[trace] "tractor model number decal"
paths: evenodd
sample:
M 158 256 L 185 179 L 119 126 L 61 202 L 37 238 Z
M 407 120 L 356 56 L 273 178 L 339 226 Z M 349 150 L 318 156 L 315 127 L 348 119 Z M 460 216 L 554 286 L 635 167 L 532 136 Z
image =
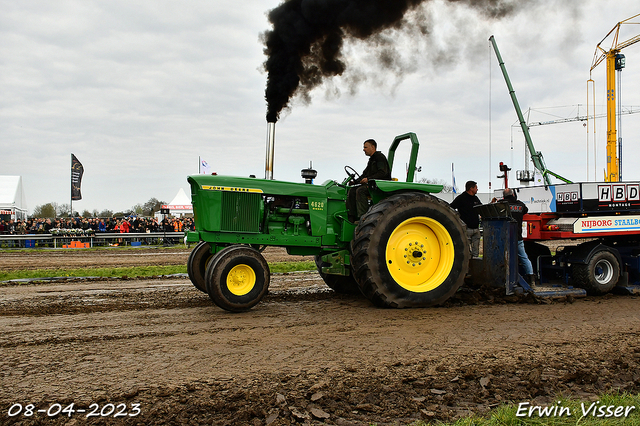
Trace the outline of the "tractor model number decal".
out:
M 230 187 L 220 186 L 202 185 L 202 189 L 204 190 L 219 191 L 236 192 L 255 193 L 262 193 L 264 192 L 260 189 L 252 188 Z
M 309 203 L 312 210 L 323 211 L 325 207 L 325 203 L 322 201 L 313 201 Z

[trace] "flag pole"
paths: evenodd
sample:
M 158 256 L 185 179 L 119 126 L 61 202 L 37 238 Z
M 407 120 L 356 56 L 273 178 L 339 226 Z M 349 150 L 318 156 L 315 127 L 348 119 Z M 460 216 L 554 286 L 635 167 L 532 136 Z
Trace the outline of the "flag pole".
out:
M 73 201 L 73 155 L 71 152 L 71 167 L 70 169 L 71 173 L 70 180 L 71 184 L 70 189 L 70 212 L 69 217 L 73 217 L 73 207 L 72 209 Z
M 83 166 L 73 153 L 71 155 L 71 186 L 70 209 L 70 216 L 73 217 L 73 199 L 80 200 L 82 199 L 80 188 L 81 186 L 81 181 L 84 170 Z M 77 195 L 76 192 L 76 188 L 75 183 L 77 183 Z

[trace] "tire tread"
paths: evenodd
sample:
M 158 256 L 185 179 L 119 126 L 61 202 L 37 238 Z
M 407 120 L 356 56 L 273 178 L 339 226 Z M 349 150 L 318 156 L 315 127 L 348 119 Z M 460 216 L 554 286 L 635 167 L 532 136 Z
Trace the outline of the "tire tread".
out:
M 448 294 L 447 298 L 454 293 L 461 284 L 468 268 L 468 262 L 470 254 L 466 234 L 466 227 L 457 214 L 454 213 L 446 202 L 428 194 L 409 192 L 392 195 L 376 204 L 361 218 L 359 225 L 356 229 L 354 238 L 351 243 L 352 262 L 355 276 L 362 293 L 377 306 L 393 308 L 416 307 L 423 307 L 436 305 L 441 303 L 445 300 L 436 300 L 429 302 L 423 302 L 415 303 L 411 301 L 402 300 L 395 296 L 385 283 L 377 282 L 371 270 L 370 261 L 370 254 L 371 239 L 383 218 L 390 212 L 398 211 L 404 206 L 417 202 L 430 203 L 450 211 L 450 218 L 455 221 L 462 232 L 463 242 L 465 250 L 462 266 L 461 276 Z

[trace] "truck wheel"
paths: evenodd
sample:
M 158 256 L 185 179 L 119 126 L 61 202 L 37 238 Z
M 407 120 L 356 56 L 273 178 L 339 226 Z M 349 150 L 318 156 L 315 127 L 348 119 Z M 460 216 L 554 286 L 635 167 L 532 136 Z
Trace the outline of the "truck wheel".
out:
M 585 289 L 589 295 L 600 295 L 605 294 L 612 290 L 618 281 L 620 274 L 620 265 L 615 255 L 607 250 L 601 250 L 594 253 L 589 260 L 587 264 L 572 264 L 572 282 L 577 286 Z
M 341 294 L 360 295 L 361 293 L 357 283 L 353 275 L 346 276 L 331 274 L 326 274 L 322 272 L 322 266 L 329 266 L 330 264 L 322 261 L 321 256 L 317 256 L 315 256 L 315 261 L 317 268 L 319 274 L 327 285 L 329 287 L 337 293 Z
M 262 255 L 256 250 L 248 246 L 240 245 L 235 245 L 226 248 L 219 252 L 207 267 L 205 278 L 207 292 L 212 301 L 221 308 L 233 312 L 247 311 L 259 302 L 267 292 L 270 281 L 270 272 L 268 264 Z
M 451 297 L 462 284 L 469 267 L 470 252 L 464 224 L 457 215 L 445 202 L 427 194 L 419 193 L 403 193 L 388 197 L 375 205 L 362 217 L 351 244 L 352 258 L 356 279 L 363 294 L 377 306 L 398 308 L 413 307 L 427 307 L 441 304 Z
M 199 290 L 206 293 L 205 274 L 207 265 L 214 256 L 211 252 L 211 247 L 209 243 L 202 241 L 192 250 L 189 256 L 187 264 L 187 269 L 188 275 L 193 285 Z

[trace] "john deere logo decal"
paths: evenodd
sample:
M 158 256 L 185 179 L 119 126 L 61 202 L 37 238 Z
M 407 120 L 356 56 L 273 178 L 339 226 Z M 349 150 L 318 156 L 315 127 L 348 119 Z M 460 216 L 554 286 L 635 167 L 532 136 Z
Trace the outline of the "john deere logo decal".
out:
M 219 186 L 203 185 L 202 188 L 203 190 L 220 191 L 234 192 L 257 193 L 263 193 L 262 189 L 251 188 L 231 187 Z

